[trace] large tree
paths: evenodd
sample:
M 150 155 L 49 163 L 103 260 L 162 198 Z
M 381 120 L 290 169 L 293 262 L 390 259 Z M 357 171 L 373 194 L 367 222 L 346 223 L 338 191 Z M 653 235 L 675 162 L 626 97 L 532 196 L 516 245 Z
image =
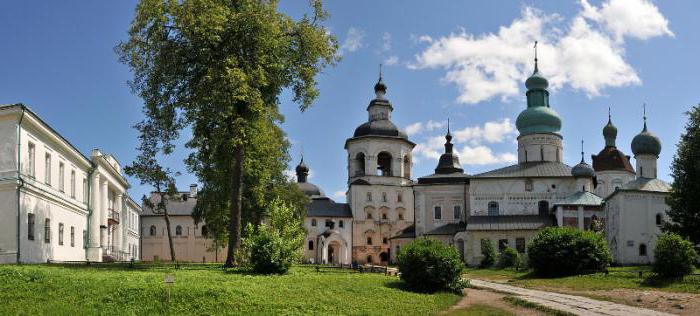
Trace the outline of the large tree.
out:
M 696 105 L 687 112 L 688 118 L 685 131 L 682 135 L 671 167 L 673 180 L 670 196 L 666 200 L 671 209 L 667 212 L 671 220 L 665 223 L 665 230 L 675 232 L 689 239 L 696 244 L 700 244 L 700 199 L 697 199 L 700 195 L 700 105 Z
M 319 94 L 314 78 L 323 68 L 337 61 L 337 42 L 320 23 L 328 16 L 319 1 L 311 1 L 312 13 L 297 20 L 279 12 L 276 0 L 140 0 L 129 33 L 129 40 L 120 44 L 117 48 L 120 59 L 130 67 L 134 75 L 130 86 L 144 101 L 144 113 L 159 132 L 158 138 L 166 149 L 178 138 L 183 128 L 189 128 L 192 135 L 186 145 L 194 151 L 187 160 L 188 165 L 198 176 L 204 187 L 220 200 L 212 203 L 228 208 L 228 249 L 226 267 L 234 265 L 234 253 L 240 246 L 241 217 L 243 186 L 246 169 L 257 168 L 246 164 L 246 151 L 266 132 L 258 128 L 280 119 L 278 108 L 280 94 L 287 88 L 302 111 L 309 107 Z

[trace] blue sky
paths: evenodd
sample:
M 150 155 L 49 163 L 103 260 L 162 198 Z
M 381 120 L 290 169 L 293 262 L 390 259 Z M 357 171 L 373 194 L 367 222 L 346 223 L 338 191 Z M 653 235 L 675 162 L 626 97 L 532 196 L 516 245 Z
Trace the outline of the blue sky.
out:
M 642 128 L 642 103 L 648 103 L 649 128 L 661 138 L 663 147 L 659 162 L 659 177 L 670 181 L 669 166 L 685 121 L 684 112 L 700 101 L 697 78 L 700 52 L 700 23 L 691 12 L 700 12 L 700 2 L 688 0 L 650 2 L 641 0 L 569 1 L 393 1 L 327 1 L 330 18 L 326 25 L 342 45 L 343 60 L 335 67 L 327 69 L 318 79 L 321 96 L 312 108 L 301 114 L 285 95 L 281 107 L 286 117 L 284 128 L 293 143 L 293 165 L 298 161 L 301 148 L 312 171 L 311 180 L 333 197 L 346 189 L 346 154 L 342 144 L 367 117 L 365 109 L 371 99 L 379 62 L 384 64 L 384 76 L 394 108 L 393 121 L 411 133 L 411 140 L 416 142 L 414 176 L 430 175 L 442 148 L 445 122 L 449 116 L 465 172 L 472 174 L 511 164 L 516 151 L 514 121 L 525 106 L 523 80 L 532 70 L 532 41 L 540 40 L 540 65 L 551 84 L 551 105 L 562 116 L 566 163 L 573 165 L 580 159 L 580 140 L 585 139 L 586 161 L 604 146 L 601 130 L 607 119 L 607 108 L 612 106 L 613 120 L 619 129 L 618 148 L 631 155 L 629 142 Z M 113 47 L 124 38 L 137 1 L 69 1 L 5 1 L 0 4 L 0 103 L 25 103 L 87 155 L 94 146 L 114 155 L 125 165 L 135 157 L 136 134 L 131 126 L 140 120 L 141 102 L 125 84 L 131 76 L 127 68 L 118 62 Z M 307 10 L 306 1 L 282 1 L 281 9 L 296 17 Z M 179 171 L 186 172 L 182 159 L 188 153 L 182 148 L 165 163 Z M 183 190 L 197 179 L 186 173 L 177 180 Z M 134 198 L 151 190 L 132 180 Z

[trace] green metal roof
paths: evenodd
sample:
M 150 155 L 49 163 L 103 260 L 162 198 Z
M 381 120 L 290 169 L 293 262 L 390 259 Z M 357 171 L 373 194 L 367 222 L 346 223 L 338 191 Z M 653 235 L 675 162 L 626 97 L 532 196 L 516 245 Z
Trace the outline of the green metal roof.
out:
M 600 197 L 590 192 L 585 192 L 581 191 L 573 194 L 567 197 L 563 200 L 555 203 L 553 205 L 573 205 L 594 206 L 599 206 L 603 204 L 603 199 Z

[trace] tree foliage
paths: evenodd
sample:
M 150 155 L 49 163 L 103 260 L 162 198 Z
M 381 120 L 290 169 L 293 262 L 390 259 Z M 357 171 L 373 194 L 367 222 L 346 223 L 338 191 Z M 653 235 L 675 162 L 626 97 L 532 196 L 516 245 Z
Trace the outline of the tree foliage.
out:
M 657 240 L 656 247 L 654 253 L 654 258 L 653 271 L 658 274 L 664 277 L 680 277 L 692 273 L 694 263 L 698 255 L 695 251 L 691 242 L 677 234 L 673 233 L 663 233 Z
M 490 267 L 494 265 L 496 261 L 496 253 L 494 247 L 492 243 L 489 239 L 481 239 L 480 243 L 482 258 L 480 262 L 480 268 L 486 268 Z
M 235 250 L 239 248 L 242 209 L 248 202 L 250 207 L 258 204 L 266 185 L 276 176 L 279 169 L 264 170 L 268 165 L 256 165 L 266 154 L 280 162 L 286 153 L 278 139 L 265 143 L 280 134 L 279 96 L 285 90 L 290 90 L 293 100 L 302 111 L 309 107 L 319 94 L 314 77 L 325 67 L 333 64 L 338 60 L 336 40 L 319 23 L 328 17 L 319 0 L 311 2 L 312 12 L 296 20 L 278 11 L 276 0 L 140 0 L 129 33 L 129 39 L 116 47 L 121 61 L 130 67 L 134 75 L 130 86 L 144 101 L 144 124 L 161 144 L 164 151 L 170 151 L 184 128 L 192 131 L 185 145 L 193 151 L 185 162 L 202 184 L 202 202 L 213 215 L 205 217 L 215 233 L 227 232 L 229 249 L 226 265 L 231 267 Z
M 298 262 L 301 257 L 306 232 L 302 225 L 302 220 L 297 211 L 279 200 L 275 200 L 270 203 L 268 211 L 269 217 L 268 223 L 262 223 L 256 226 L 249 222 L 246 228 L 246 236 L 243 241 L 244 250 L 250 266 L 255 273 L 270 274 L 281 274 L 286 273 L 294 262 Z
M 695 245 L 700 244 L 700 199 L 697 198 L 700 194 L 700 105 L 696 105 L 687 112 L 688 118 L 685 132 L 681 136 L 671 167 L 673 180 L 670 195 L 667 200 L 670 209 L 667 213 L 670 219 L 664 226 L 665 231 L 675 232 L 690 239 Z
M 507 247 L 499 256 L 499 263 L 498 265 L 503 268 L 515 267 L 519 267 L 520 263 L 520 257 L 517 251 L 511 247 Z
M 611 257 L 606 240 L 602 234 L 589 231 L 585 231 L 569 227 L 549 227 L 540 231 L 528 246 L 528 263 L 537 275 L 551 276 L 572 275 L 601 271 L 608 267 L 611 261 Z
M 402 278 L 412 290 L 420 292 L 432 292 L 440 290 L 460 290 L 465 286 L 460 277 L 464 267 L 464 265 L 456 248 L 445 245 L 440 241 L 428 238 L 418 238 L 401 248 L 398 254 L 398 263 Z

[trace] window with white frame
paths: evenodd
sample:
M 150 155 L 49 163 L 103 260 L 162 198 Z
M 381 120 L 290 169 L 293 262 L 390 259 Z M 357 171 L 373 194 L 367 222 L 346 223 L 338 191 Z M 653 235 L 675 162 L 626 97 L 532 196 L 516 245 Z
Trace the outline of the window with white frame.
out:
M 76 196 L 76 175 L 75 170 L 71 170 L 70 181 L 70 194 L 71 198 L 75 198 Z
M 48 153 L 46 153 L 45 156 L 45 168 L 44 172 L 45 178 L 45 182 L 47 185 L 51 185 L 51 155 Z
M 58 236 L 58 243 L 59 245 L 63 245 L 64 243 L 64 225 L 63 223 L 59 223 Z
M 59 181 L 58 185 L 60 193 L 61 192 L 65 192 L 65 166 L 63 162 L 59 162 L 59 175 L 58 181 Z
M 82 197 L 83 203 L 87 203 L 89 197 L 88 196 L 88 191 L 87 178 L 83 178 L 82 184 L 83 188 L 82 193 L 83 191 L 83 199 Z
M 35 178 L 36 174 L 35 172 L 36 170 L 36 148 L 34 144 L 30 142 L 28 144 L 28 173 L 30 177 Z

